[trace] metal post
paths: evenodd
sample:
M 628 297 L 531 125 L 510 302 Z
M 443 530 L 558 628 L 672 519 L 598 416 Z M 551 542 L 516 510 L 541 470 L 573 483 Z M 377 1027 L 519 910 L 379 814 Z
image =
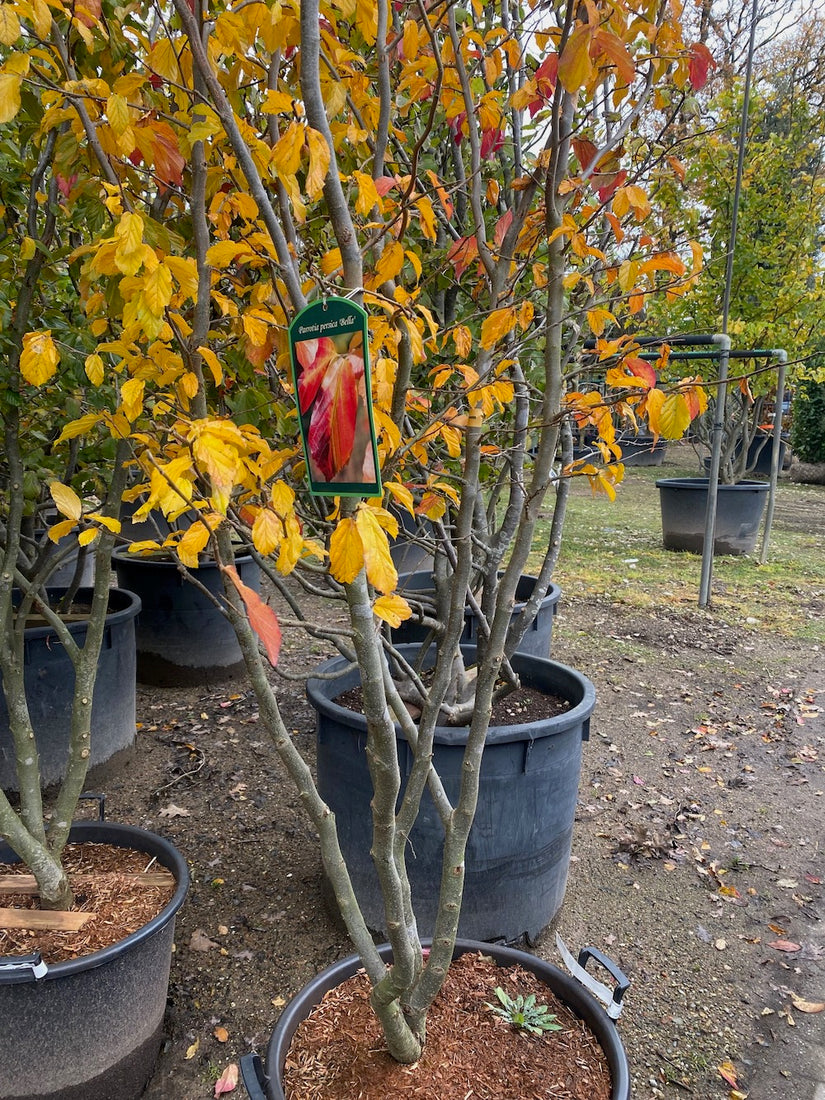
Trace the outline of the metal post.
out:
M 716 404 L 712 431 L 710 465 L 708 479 L 708 490 L 699 598 L 698 605 L 703 608 L 709 605 L 712 578 L 718 486 L 724 428 L 729 355 L 731 343 L 730 337 L 725 334 L 717 334 L 713 338 L 720 348 Z
M 780 463 L 782 419 L 782 408 L 784 400 L 787 353 L 784 349 L 777 349 L 774 354 L 778 362 L 777 388 L 774 415 L 770 483 L 769 497 L 763 532 L 762 544 L 759 561 L 762 565 L 766 564 L 769 549 L 771 528 L 773 520 Z

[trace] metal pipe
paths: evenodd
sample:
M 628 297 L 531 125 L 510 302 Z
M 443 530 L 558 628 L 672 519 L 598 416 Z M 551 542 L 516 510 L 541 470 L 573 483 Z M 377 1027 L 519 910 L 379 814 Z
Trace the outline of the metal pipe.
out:
M 712 577 L 718 486 L 724 428 L 730 337 L 722 332 L 713 338 L 720 350 L 716 403 L 712 432 L 710 464 L 708 479 L 708 491 L 702 559 L 699 599 L 699 607 L 705 608 L 709 603 Z
M 782 419 L 782 409 L 784 400 L 787 353 L 784 349 L 778 349 L 773 353 L 778 362 L 777 386 L 774 415 L 769 496 L 764 526 L 761 550 L 759 560 L 762 565 L 766 564 L 768 555 L 780 464 Z

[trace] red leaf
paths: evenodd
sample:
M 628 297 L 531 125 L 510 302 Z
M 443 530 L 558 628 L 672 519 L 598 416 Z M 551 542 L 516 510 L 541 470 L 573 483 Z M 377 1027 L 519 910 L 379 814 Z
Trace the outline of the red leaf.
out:
M 596 145 L 590 141 L 585 139 L 573 138 L 572 142 L 573 150 L 582 172 L 592 165 L 598 151 Z
M 639 379 L 649 389 L 656 387 L 656 373 L 652 365 L 644 360 L 634 357 L 629 357 L 624 360 L 624 365 L 634 378 Z
M 453 264 L 456 276 L 459 280 L 472 261 L 478 254 L 478 246 L 475 236 L 463 237 L 454 242 L 447 254 L 447 261 Z
M 182 173 L 186 162 L 180 151 L 176 134 L 170 125 L 164 121 L 150 118 L 140 123 L 136 129 L 145 131 L 149 136 L 154 172 L 160 183 L 170 186 L 178 186 L 182 180 Z
M 497 222 L 494 233 L 494 240 L 497 247 L 501 247 L 507 232 L 513 220 L 513 213 L 512 209 L 508 209 Z
M 776 940 L 767 944 L 768 947 L 778 951 L 792 953 L 800 950 L 802 945 L 785 940 Z
M 689 66 L 689 81 L 695 91 L 701 90 L 707 82 L 709 71 L 717 66 L 707 46 L 702 43 L 696 43 L 692 45 Z
M 482 159 L 488 159 L 501 149 L 504 143 L 504 132 L 499 129 L 485 131 L 482 136 L 481 147 L 481 155 Z
M 214 1094 L 216 1100 L 221 1096 L 235 1090 L 238 1084 L 239 1072 L 237 1064 L 231 1063 L 226 1068 L 221 1076 L 216 1082 Z
M 627 171 L 623 169 L 610 176 L 601 174 L 594 177 L 593 182 L 597 192 L 600 202 L 605 203 L 611 198 L 619 186 L 623 185 L 627 177 Z
M 381 197 L 384 197 L 392 188 L 396 186 L 398 181 L 395 177 L 383 176 L 374 180 L 376 190 Z
M 245 585 L 241 580 L 234 566 L 221 568 L 235 586 L 245 605 L 250 625 L 262 642 L 271 665 L 276 668 L 282 639 L 280 627 L 274 610 L 263 602 L 257 592 Z

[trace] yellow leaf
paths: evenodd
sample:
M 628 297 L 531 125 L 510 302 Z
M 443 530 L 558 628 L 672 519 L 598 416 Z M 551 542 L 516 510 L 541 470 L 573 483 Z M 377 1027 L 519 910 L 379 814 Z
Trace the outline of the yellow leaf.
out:
M 267 508 L 261 508 L 254 521 L 252 529 L 252 537 L 254 546 L 262 555 L 267 556 L 273 553 L 280 545 L 283 535 L 283 526 L 280 518 Z
M 371 287 L 379 287 L 385 282 L 394 278 L 400 273 L 404 262 L 404 248 L 398 241 L 392 241 L 384 250 L 379 259 L 369 280 Z
M 75 520 L 64 520 L 50 527 L 48 531 L 48 536 L 51 541 L 56 544 L 60 539 L 74 530 L 76 525 Z
M 93 521 L 99 525 L 104 527 L 116 534 L 120 532 L 121 528 L 121 521 L 101 514 L 98 512 L 88 514 L 87 519 Z
M 98 354 L 91 354 L 85 358 L 85 372 L 89 380 L 94 386 L 98 386 L 103 382 L 104 374 L 104 367 L 102 359 Z
M 294 101 L 292 97 L 286 93 L 270 89 L 267 92 L 262 107 L 263 111 L 270 114 L 288 113 L 292 113 Z
M 132 378 L 123 384 L 121 392 L 122 409 L 131 423 L 142 413 L 145 384 L 144 379 Z
M 193 298 L 196 296 L 198 285 L 197 267 L 194 259 L 175 256 L 167 256 L 164 261 L 176 279 L 183 294 Z
M 33 238 L 26 236 L 23 240 L 20 250 L 20 260 L 26 262 L 34 257 L 36 250 L 36 244 Z
M 688 404 L 684 396 L 678 392 L 667 396 L 663 402 L 659 417 L 659 432 L 664 438 L 673 440 L 681 438 L 689 426 L 691 419 Z
M 82 547 L 88 546 L 97 538 L 99 531 L 93 528 L 89 528 L 78 535 L 78 544 Z
M 223 380 L 223 370 L 220 362 L 216 354 L 209 348 L 205 346 L 200 346 L 197 350 L 209 369 L 216 385 L 220 385 Z
M 397 502 L 405 507 L 412 516 L 414 513 L 414 498 L 412 492 L 406 485 L 392 481 L 385 484 L 385 488 L 389 493 Z
M 391 557 L 388 536 L 372 509 L 361 505 L 356 515 L 355 523 L 361 540 L 367 577 L 371 584 L 382 593 L 387 594 L 395 589 L 398 579 L 397 571 Z
M 108 97 L 106 105 L 106 114 L 110 125 L 114 133 L 118 136 L 122 135 L 131 125 L 131 115 L 127 100 L 123 95 L 114 93 Z
M 517 321 L 517 312 L 513 306 L 495 310 L 485 318 L 481 330 L 481 347 L 489 350 L 505 335 L 512 330 Z
M 37 333 L 28 333 L 23 338 L 23 345 L 20 358 L 20 370 L 25 380 L 35 386 L 42 385 L 55 375 L 60 356 L 58 350 L 52 339 L 50 329 Z
M 559 58 L 558 67 L 558 78 L 567 92 L 574 93 L 588 82 L 593 72 L 593 66 L 589 54 L 592 35 L 591 28 L 587 23 L 576 27 L 569 37 Z
M 12 5 L 3 2 L 0 6 L 0 43 L 6 46 L 11 46 L 15 44 L 20 36 L 21 30 L 19 19 Z
M 355 207 L 357 214 L 368 216 L 375 206 L 381 209 L 382 203 L 373 179 L 370 175 L 356 170 L 352 175 L 358 187 L 358 196 Z
M 377 598 L 373 606 L 373 610 L 376 616 L 388 623 L 391 627 L 396 628 L 405 620 L 411 617 L 412 611 L 406 600 L 396 593 L 395 595 L 383 595 Z
M 321 194 L 330 163 L 330 152 L 328 143 L 323 134 L 309 127 L 306 134 L 309 151 L 309 169 L 306 176 L 305 189 L 310 200 L 314 200 Z
M 362 539 L 354 520 L 348 517 L 341 520 L 333 532 L 330 541 L 330 570 L 334 578 L 341 583 L 351 583 L 362 569 L 365 563 Z
M 185 1060 L 190 1060 L 194 1058 L 199 1048 L 199 1038 L 187 1048 L 185 1055 Z
M 206 523 L 199 521 L 191 524 L 186 530 L 177 544 L 176 549 L 178 556 L 183 564 L 189 568 L 198 568 L 198 556 L 208 543 L 211 531 Z
M 587 320 L 592 332 L 597 336 L 602 336 L 607 322 L 615 322 L 615 317 L 610 311 L 604 308 L 598 307 L 587 311 Z
M 143 220 L 140 214 L 126 212 L 122 215 L 115 230 L 116 247 L 114 257 L 114 261 L 117 268 L 122 274 L 130 276 L 136 275 L 143 262 Z
M 76 521 L 80 519 L 82 514 L 82 503 L 80 499 L 72 488 L 58 481 L 52 481 L 49 485 L 49 491 L 59 512 L 71 520 Z
M 156 316 L 161 316 L 171 300 L 172 294 L 172 272 L 164 263 L 160 263 L 145 278 L 143 291 L 145 303 L 152 314 Z
M 272 506 L 277 514 L 283 518 L 292 512 L 294 506 L 295 494 L 293 489 L 283 481 L 279 480 L 272 485 L 270 492 L 270 498 Z
M 56 442 L 58 444 L 66 440 L 75 438 L 87 434 L 103 419 L 100 414 L 90 413 L 65 425 L 61 433 Z
M 295 176 L 300 167 L 301 157 L 305 136 L 304 128 L 300 123 L 293 121 L 275 144 L 272 150 L 271 156 L 272 164 L 279 174 L 287 176 Z

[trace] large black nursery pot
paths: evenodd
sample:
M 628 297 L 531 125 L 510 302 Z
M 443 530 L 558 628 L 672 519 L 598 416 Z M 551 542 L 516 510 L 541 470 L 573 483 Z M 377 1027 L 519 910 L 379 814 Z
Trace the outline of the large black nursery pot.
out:
M 732 485 L 718 484 L 714 545 L 714 555 L 741 555 L 751 553 L 755 547 L 770 487 L 768 482 L 745 480 Z M 668 478 L 655 481 L 660 494 L 664 549 L 702 553 L 704 545 L 704 534 L 709 482 L 709 478 Z
M 145 853 L 147 865 L 169 869 L 176 879 L 176 892 L 158 917 L 117 944 L 86 957 L 46 966 L 35 956 L 0 958 L 0 1018 L 2 1025 L 0 1100 L 138 1100 L 152 1074 L 161 1041 L 173 942 L 175 916 L 187 893 L 189 877 L 186 861 L 166 839 L 132 826 L 100 822 L 80 822 L 71 828 L 70 842 L 111 844 Z M 0 861 L 9 862 L 16 859 L 10 849 L 0 845 Z
M 115 588 L 109 592 L 109 606 L 92 702 L 90 766 L 99 765 L 133 744 L 136 731 L 135 670 L 136 666 L 135 621 L 141 606 L 139 598 L 131 592 Z M 60 781 L 66 770 L 75 675 L 71 661 L 51 626 L 29 626 L 25 632 L 24 670 L 26 693 L 40 759 L 42 782 L 47 785 Z M 17 790 L 15 758 L 5 697 L 0 690 L 0 789 Z M 84 643 L 88 622 L 79 618 L 66 625 L 79 645 Z M 79 589 L 74 602 L 75 606 L 90 605 L 92 589 Z M 49 589 L 49 596 L 55 604 L 63 593 L 61 589 Z
M 511 663 L 525 685 L 569 701 L 571 709 L 552 718 L 522 724 L 490 727 L 482 762 L 478 808 L 467 846 L 464 897 L 458 935 L 479 940 L 535 939 L 561 907 L 567 880 L 583 744 L 589 734 L 589 720 L 595 704 L 595 690 L 588 678 L 560 663 L 517 653 Z M 364 917 L 371 929 L 386 932 L 383 902 L 372 858 L 371 783 L 366 757 L 366 720 L 362 714 L 340 705 L 336 697 L 359 684 L 359 672 L 340 657 L 327 663 L 307 683 L 307 695 L 317 714 L 317 774 L 320 793 L 335 814 L 340 843 Z M 406 852 L 413 905 L 422 936 L 433 933 L 439 890 L 444 832 L 427 791 Z M 451 799 L 457 799 L 468 728 L 440 727 L 436 730 L 433 762 Z M 410 748 L 397 726 L 398 752 L 403 785 L 413 763 Z M 403 646 L 400 651 L 412 662 L 420 652 L 419 646 Z M 466 661 L 473 663 L 475 648 L 462 646 Z
M 546 658 L 550 655 L 553 625 L 561 594 L 560 586 L 552 583 L 540 605 L 536 616 L 519 643 L 517 653 Z M 431 571 L 423 570 L 400 577 L 398 590 L 401 594 L 413 597 L 418 593 L 434 595 L 434 584 Z M 430 631 L 413 617 L 406 620 L 391 631 L 394 644 L 420 644 L 430 636 Z M 525 604 L 532 594 L 537 578 L 523 574 L 519 579 L 515 592 L 516 603 L 511 616 L 511 622 L 515 622 L 522 613 Z M 479 636 L 478 617 L 471 608 L 465 606 L 464 627 L 459 644 L 477 645 Z
M 625 466 L 634 467 L 662 466 L 667 450 L 667 440 L 660 438 L 655 438 L 651 435 L 623 435 L 618 438 L 622 453 L 621 461 Z
M 613 1020 L 602 1007 L 581 984 L 553 965 L 526 952 L 499 945 L 462 940 L 456 943 L 454 958 L 468 952 L 483 952 L 504 967 L 517 964 L 537 975 L 562 1002 L 586 1023 L 595 1036 L 606 1057 L 612 1077 L 611 1100 L 630 1100 L 630 1076 L 626 1055 Z M 362 965 L 360 958 L 353 956 L 332 965 L 315 977 L 286 1007 L 280 1017 L 268 1046 L 264 1063 L 255 1055 L 246 1055 L 241 1061 L 243 1081 L 251 1100 L 285 1100 L 283 1085 L 283 1070 L 291 1042 L 298 1027 L 326 993 L 354 975 Z M 621 974 L 613 970 L 620 983 L 615 995 L 617 1000 L 622 996 L 628 984 Z M 386 944 L 379 949 L 387 963 L 392 959 L 391 949 Z M 580 962 L 591 952 L 586 948 L 580 956 Z M 592 952 L 593 956 L 609 963 L 598 952 Z
M 137 655 L 137 678 L 139 682 L 157 686 L 201 685 L 234 678 L 244 674 L 245 667 L 235 632 L 229 620 L 208 596 L 182 574 L 175 560 L 168 556 L 138 555 L 119 550 L 112 555 L 119 586 L 139 595 L 142 606 L 136 629 Z M 221 600 L 224 592 L 220 568 L 214 560 L 204 560 L 194 572 L 199 583 L 211 594 Z M 250 556 L 236 558 L 235 564 L 242 581 L 257 591 L 260 583 L 260 570 Z

